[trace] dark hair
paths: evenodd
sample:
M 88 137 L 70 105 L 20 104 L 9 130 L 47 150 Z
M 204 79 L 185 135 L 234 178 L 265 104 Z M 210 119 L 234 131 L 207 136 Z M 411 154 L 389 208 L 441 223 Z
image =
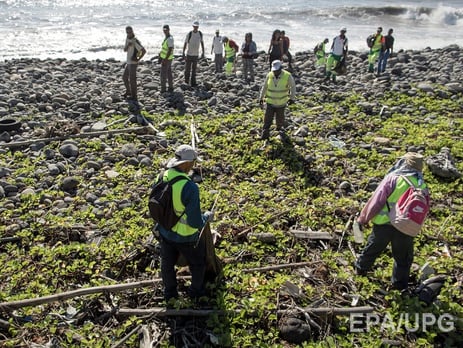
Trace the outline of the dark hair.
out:
M 275 40 L 276 34 L 280 34 L 282 32 L 278 29 L 275 29 L 273 32 L 272 37 L 272 41 Z

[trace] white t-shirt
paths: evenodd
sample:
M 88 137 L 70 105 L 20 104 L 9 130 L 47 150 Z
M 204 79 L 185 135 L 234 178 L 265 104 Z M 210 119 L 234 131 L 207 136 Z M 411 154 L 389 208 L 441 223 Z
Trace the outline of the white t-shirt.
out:
M 223 54 L 223 47 L 222 38 L 219 34 L 219 36 L 215 35 L 217 36 L 214 36 L 212 46 L 214 54 Z
M 344 47 L 348 45 L 347 44 L 348 40 L 346 36 L 343 40 L 340 36 L 336 36 L 333 40 L 332 50 L 331 52 L 336 55 L 340 56 L 343 55 L 344 51 Z
M 138 51 L 140 51 L 144 48 L 143 47 L 139 41 L 135 38 L 131 38 L 133 39 L 126 39 L 126 46 L 128 47 L 127 52 L 127 64 L 136 64 L 139 62 L 132 60 L 132 59 L 134 52 L 135 47 Z
M 187 50 L 186 54 L 192 56 L 199 56 L 199 50 L 202 39 L 200 32 L 198 30 L 197 32 L 191 31 L 191 38 L 189 38 L 190 34 L 190 33 L 187 34 L 185 39 L 185 43 L 187 43 Z

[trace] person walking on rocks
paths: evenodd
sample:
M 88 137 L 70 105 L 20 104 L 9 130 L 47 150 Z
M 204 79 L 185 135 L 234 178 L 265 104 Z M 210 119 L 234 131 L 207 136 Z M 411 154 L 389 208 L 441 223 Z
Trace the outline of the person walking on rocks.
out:
M 186 62 L 185 65 L 185 83 L 187 84 L 191 83 L 192 88 L 193 87 L 197 86 L 196 76 L 197 70 L 197 65 L 199 58 L 199 49 L 201 46 L 202 52 L 201 58 L 204 58 L 204 47 L 203 36 L 199 28 L 199 22 L 195 21 L 193 24 L 193 30 L 189 32 L 185 38 L 183 49 L 183 56 Z M 186 56 L 184 55 L 186 50 Z
M 283 55 L 283 60 L 286 56 L 288 63 L 288 68 L 291 69 L 292 69 L 292 56 L 289 50 L 290 44 L 290 38 L 285 35 L 285 31 L 283 29 L 280 34 L 281 39 L 282 43 L 283 51 L 282 49 Z
M 279 29 L 275 29 L 272 35 L 269 48 L 268 51 L 270 68 L 272 68 L 272 62 L 275 60 L 280 60 L 281 62 L 283 55 L 283 43 L 280 37 L 281 33 Z
M 332 79 L 334 83 L 336 80 L 336 73 L 335 69 L 337 65 L 341 63 L 341 59 L 346 59 L 348 50 L 348 40 L 346 36 L 347 28 L 341 28 L 340 35 L 336 36 L 332 41 L 331 50 L 326 63 L 326 80 Z
M 173 93 L 173 85 L 172 62 L 174 56 L 173 52 L 174 48 L 174 40 L 170 32 L 170 28 L 167 24 L 163 26 L 163 31 L 165 36 L 161 46 L 161 51 L 159 55 L 161 66 L 160 80 L 161 84 L 161 93 L 166 93 L 166 84 L 168 81 L 168 91 Z
M 378 66 L 378 73 L 382 73 L 385 72 L 388 59 L 392 54 L 393 53 L 394 37 L 392 36 L 393 30 L 392 28 L 388 30 L 388 34 L 384 37 L 385 42 L 384 43 L 384 47 L 380 55 Z
M 274 60 L 272 63 L 272 67 L 265 80 L 261 89 L 259 102 L 261 106 L 266 102 L 266 110 L 264 115 L 263 128 L 261 136 L 261 140 L 267 140 L 270 135 L 270 128 L 274 117 L 276 122 L 276 129 L 280 134 L 280 138 L 285 139 L 286 135 L 284 131 L 285 119 L 285 109 L 287 104 L 293 104 L 296 96 L 296 88 L 294 79 L 290 73 L 282 68 L 282 64 L 280 60 Z
M 377 30 L 376 34 L 374 35 L 374 39 L 372 47 L 370 49 L 368 57 L 368 72 L 373 73 L 374 71 L 374 65 L 376 61 L 379 57 L 382 51 L 384 50 L 385 46 L 385 40 L 383 35 L 382 34 L 382 27 L 378 27 Z M 378 64 L 378 73 L 380 73 L 379 66 Z
M 326 37 L 322 42 L 318 43 L 315 48 L 314 51 L 316 58 L 316 67 L 324 67 L 326 63 L 326 45 L 329 41 L 328 37 L 327 39 Z
M 257 48 L 256 44 L 252 39 L 252 33 L 249 32 L 245 34 L 245 39 L 241 47 L 241 53 L 243 65 L 243 78 L 248 81 L 254 82 L 254 59 L 257 54 Z
M 127 58 L 122 78 L 126 89 L 124 97 L 132 100 L 137 101 L 137 70 L 138 62 L 142 59 L 146 52 L 145 48 L 141 45 L 140 41 L 136 38 L 132 27 L 130 26 L 125 27 L 126 33 L 126 39 L 124 47 L 124 52 L 127 52 Z
M 366 245 L 359 257 L 355 262 L 354 267 L 358 275 L 366 275 L 373 265 L 376 259 L 387 247 L 390 242 L 394 261 L 392 276 L 392 285 L 394 289 L 403 290 L 408 287 L 409 275 L 414 256 L 413 245 L 413 238 L 397 229 L 390 223 L 389 214 L 390 207 L 395 205 L 397 201 L 401 196 L 409 187 L 408 179 L 412 184 L 425 190 L 428 200 L 429 198 L 429 192 L 426 187 L 423 177 L 423 156 L 417 153 L 412 152 L 408 152 L 401 158 L 395 164 L 381 182 L 358 216 L 357 221 L 361 226 L 372 220 L 373 228 Z
M 205 241 L 200 234 L 205 225 L 213 219 L 213 212 L 201 213 L 199 188 L 188 176 L 198 158 L 197 152 L 190 145 L 180 145 L 175 151 L 175 156 L 166 164 L 167 170 L 163 172 L 162 181 L 170 181 L 179 176 L 185 178 L 173 184 L 172 193 L 173 206 L 177 215 L 182 217 L 169 231 L 159 224 L 157 226 L 160 235 L 161 257 L 161 274 L 164 286 L 164 297 L 167 302 L 178 297 L 175 266 L 181 254 L 188 264 L 192 276 L 190 288 L 186 291 L 190 298 L 197 299 L 205 295 L 206 255 L 206 248 Z
M 223 70 L 223 49 L 224 49 L 222 41 L 222 36 L 220 36 L 220 32 L 219 29 L 217 29 L 213 38 L 211 52 L 211 54 L 214 54 L 215 69 L 215 73 L 221 73 Z
M 225 36 L 222 38 L 225 54 L 225 59 L 226 63 L 225 68 L 225 73 L 228 77 L 229 76 L 233 73 L 235 65 L 236 59 L 236 55 L 239 49 L 239 48 L 235 41 L 232 40 Z

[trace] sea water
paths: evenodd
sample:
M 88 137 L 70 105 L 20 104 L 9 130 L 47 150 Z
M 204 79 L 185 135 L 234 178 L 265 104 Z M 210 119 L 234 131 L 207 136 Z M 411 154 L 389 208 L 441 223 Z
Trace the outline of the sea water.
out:
M 363 51 L 368 50 L 365 40 L 368 35 L 375 32 L 378 26 L 382 26 L 385 34 L 389 28 L 394 28 L 395 50 L 439 48 L 452 44 L 463 45 L 463 0 L 433 1 L 404 0 L 400 1 L 350 1 L 346 0 L 328 1 L 300 0 L 217 0 L 213 1 L 199 0 L 165 0 L 161 1 L 145 0 L 132 1 L 116 0 L 0 0 L 0 60 L 26 58 L 108 59 L 125 60 L 123 46 L 125 38 L 125 26 L 132 25 L 136 35 L 147 50 L 147 59 L 158 55 L 163 38 L 162 26 L 169 23 L 175 43 L 175 55 L 181 54 L 186 35 L 192 28 L 192 22 L 198 19 L 204 39 L 206 55 L 210 57 L 212 38 L 216 29 L 239 44 L 243 42 L 245 33 L 252 32 L 259 51 L 267 51 L 273 29 L 284 29 L 291 42 L 291 52 L 311 51 L 316 44 L 325 38 L 331 39 L 338 34 L 341 27 L 346 27 L 350 50 Z

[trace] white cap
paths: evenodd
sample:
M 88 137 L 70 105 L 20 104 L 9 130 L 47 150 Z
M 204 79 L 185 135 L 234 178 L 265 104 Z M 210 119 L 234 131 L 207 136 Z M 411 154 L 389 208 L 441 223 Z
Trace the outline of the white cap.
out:
M 199 26 L 199 22 L 198 21 L 194 21 L 192 25 L 195 26 Z
M 346 27 L 343 27 L 339 30 L 342 32 L 347 32 L 347 31 Z
M 282 64 L 280 60 L 274 60 L 272 63 L 271 71 L 281 70 L 280 69 L 282 68 Z
M 187 145 L 181 145 L 176 149 L 175 153 L 175 157 L 170 159 L 167 165 L 167 168 L 172 168 L 186 162 L 199 161 L 197 162 L 201 161 L 198 157 L 197 153 L 191 146 Z

